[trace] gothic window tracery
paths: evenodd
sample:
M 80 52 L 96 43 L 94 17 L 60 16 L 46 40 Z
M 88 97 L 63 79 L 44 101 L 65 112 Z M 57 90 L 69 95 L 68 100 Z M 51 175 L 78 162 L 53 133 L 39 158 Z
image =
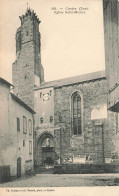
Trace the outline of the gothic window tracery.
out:
M 82 100 L 80 95 L 78 91 L 77 91 L 73 93 L 71 102 L 72 106 L 71 105 L 72 111 L 71 110 L 72 116 L 72 126 L 73 134 L 75 135 L 82 134 L 82 111 L 81 102 Z

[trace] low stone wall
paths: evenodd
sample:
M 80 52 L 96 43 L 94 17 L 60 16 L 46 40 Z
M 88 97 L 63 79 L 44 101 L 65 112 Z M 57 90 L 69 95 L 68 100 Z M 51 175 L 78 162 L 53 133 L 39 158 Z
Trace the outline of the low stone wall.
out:
M 54 166 L 54 172 L 55 174 L 59 173 L 70 174 L 84 174 L 93 173 L 91 174 L 96 173 L 94 174 L 99 173 L 119 173 L 119 164 L 63 164 L 62 167 L 57 165 L 58 166 Z

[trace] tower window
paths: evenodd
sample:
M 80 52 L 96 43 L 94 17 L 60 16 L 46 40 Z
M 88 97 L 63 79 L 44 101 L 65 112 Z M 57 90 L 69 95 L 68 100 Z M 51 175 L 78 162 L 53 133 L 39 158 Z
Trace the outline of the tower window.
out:
M 40 122 L 42 125 L 43 121 L 43 117 L 40 118 Z
M 42 96 L 42 92 L 40 92 L 40 99 Z
M 53 121 L 53 116 L 50 116 L 50 123 L 54 122 Z
M 52 94 L 52 90 L 50 90 L 50 97 Z
M 29 35 L 29 31 L 27 29 L 26 34 L 27 37 Z
M 25 68 L 26 67 L 29 66 L 26 62 Z
M 79 93 L 80 92 L 75 91 L 77 92 L 73 93 L 72 98 L 71 102 L 72 100 L 72 127 L 73 133 L 74 135 L 81 134 L 82 132 L 82 123 L 81 125 L 82 120 L 82 116 L 81 103 L 81 97 Z
M 16 52 L 20 50 L 21 50 L 21 32 L 18 32 L 17 35 L 16 40 L 17 38 L 16 45 Z

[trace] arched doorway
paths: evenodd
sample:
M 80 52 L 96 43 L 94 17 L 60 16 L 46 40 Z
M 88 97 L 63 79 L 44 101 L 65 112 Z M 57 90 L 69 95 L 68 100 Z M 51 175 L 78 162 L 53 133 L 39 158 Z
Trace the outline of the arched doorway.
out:
M 39 137 L 38 142 L 38 159 L 39 165 L 53 165 L 54 163 L 54 139 L 52 135 L 50 133 L 46 132 L 44 133 Z

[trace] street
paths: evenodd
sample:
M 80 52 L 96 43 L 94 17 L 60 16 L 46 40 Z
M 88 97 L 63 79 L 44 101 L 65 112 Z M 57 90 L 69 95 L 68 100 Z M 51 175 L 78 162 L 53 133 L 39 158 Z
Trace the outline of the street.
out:
M 75 186 L 80 187 L 89 186 L 87 187 L 98 186 L 119 186 L 119 174 L 36 174 L 36 175 L 31 177 L 19 179 L 18 180 L 6 183 L 0 184 L 0 187 L 73 187 Z

